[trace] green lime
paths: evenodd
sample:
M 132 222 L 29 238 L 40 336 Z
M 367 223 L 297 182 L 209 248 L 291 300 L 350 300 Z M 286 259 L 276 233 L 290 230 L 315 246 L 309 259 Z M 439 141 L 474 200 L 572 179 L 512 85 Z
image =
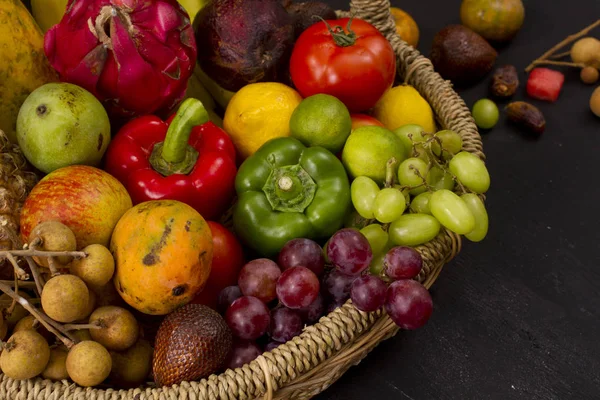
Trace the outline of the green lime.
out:
M 495 103 L 491 100 L 483 98 L 477 101 L 474 105 L 472 109 L 472 114 L 476 124 L 479 128 L 484 129 L 490 129 L 494 127 L 498 121 L 499 117 L 499 112 L 498 108 Z
M 333 96 L 325 94 L 317 94 L 303 99 L 301 103 L 297 106 L 292 115 L 290 121 L 290 130 L 291 136 L 299 140 L 306 146 L 321 146 L 329 150 L 335 154 L 339 152 L 343 147 L 351 131 L 352 122 L 350 114 L 346 106 L 339 100 Z

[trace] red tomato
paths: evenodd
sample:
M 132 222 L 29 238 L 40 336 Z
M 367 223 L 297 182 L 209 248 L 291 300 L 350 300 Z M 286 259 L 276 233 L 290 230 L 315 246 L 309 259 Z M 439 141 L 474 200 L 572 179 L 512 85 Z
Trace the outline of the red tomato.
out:
M 218 296 L 221 290 L 228 286 L 237 285 L 238 275 L 244 264 L 243 250 L 237 238 L 226 228 L 222 225 L 212 221 L 207 221 L 211 231 L 213 239 L 213 258 L 211 268 L 211 272 L 204 288 L 192 301 L 192 303 L 199 304 L 203 304 L 215 309 L 217 308 Z
M 361 114 L 355 113 L 357 114 L 351 114 L 351 119 L 352 123 L 351 130 L 354 130 L 360 127 L 365 126 L 378 126 L 385 127 L 383 123 L 371 116 L 365 114 Z
M 332 95 L 343 102 L 351 112 L 364 111 L 374 106 L 387 89 L 391 87 L 394 81 L 396 70 L 396 56 L 392 47 L 385 37 L 372 25 L 361 19 L 342 18 L 313 24 L 300 35 L 294 47 L 290 62 L 290 74 L 295 87 L 304 98 L 321 92 Z

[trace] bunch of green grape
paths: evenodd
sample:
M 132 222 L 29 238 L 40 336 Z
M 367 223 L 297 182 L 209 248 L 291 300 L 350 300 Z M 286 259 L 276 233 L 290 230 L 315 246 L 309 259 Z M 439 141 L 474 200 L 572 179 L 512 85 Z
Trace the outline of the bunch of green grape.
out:
M 488 233 L 488 215 L 480 195 L 486 193 L 490 186 L 490 176 L 484 162 L 476 155 L 463 150 L 463 143 L 459 134 L 450 130 L 442 130 L 435 133 L 425 133 L 420 126 L 411 124 L 399 128 L 394 132 L 402 139 L 406 149 L 405 159 L 399 163 L 395 160 L 388 160 L 386 182 L 377 182 L 365 176 L 356 177 L 351 184 L 351 195 L 353 206 L 361 223 L 355 218 L 347 226 L 358 226 L 371 244 L 373 255 L 371 274 L 380 274 L 383 267 L 383 259 L 388 250 L 395 246 L 418 246 L 435 238 L 443 227 L 474 242 L 482 241 Z

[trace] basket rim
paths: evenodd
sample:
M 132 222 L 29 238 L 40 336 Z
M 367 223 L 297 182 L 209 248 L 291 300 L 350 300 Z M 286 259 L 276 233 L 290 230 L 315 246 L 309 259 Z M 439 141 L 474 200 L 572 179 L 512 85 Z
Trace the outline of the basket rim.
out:
M 381 328 L 373 336 L 378 339 L 369 343 L 365 352 L 339 368 L 339 374 L 315 389 L 314 394 L 319 393 L 331 384 L 352 365 L 359 361 L 383 340 L 395 335 L 399 329 L 382 310 L 370 313 L 359 312 L 349 299 L 345 304 L 324 316 L 315 324 L 305 326 L 301 334 L 271 351 L 264 353 L 251 362 L 234 370 L 229 369 L 218 375 L 214 374 L 202 380 L 164 387 L 146 386 L 134 389 L 92 388 L 82 388 L 67 380 L 58 382 L 40 378 L 25 380 L 13 380 L 0 373 L 0 394 L 23 396 L 23 389 L 29 398 L 33 392 L 35 398 L 50 398 L 59 394 L 65 398 L 73 398 L 82 394 L 87 398 L 121 398 L 125 399 L 166 398 L 189 392 L 198 393 L 199 398 L 215 399 L 219 398 L 230 399 L 234 392 L 245 394 L 244 399 L 257 395 L 272 399 L 273 393 L 284 393 L 279 389 L 285 389 L 292 399 L 297 379 L 333 360 L 346 349 L 350 349 L 357 339 L 373 333 L 375 325 Z M 481 139 L 469 110 L 460 96 L 453 90 L 450 82 L 442 79 L 429 60 L 416 49 L 400 39 L 395 30 L 389 9 L 390 0 L 350 0 L 352 15 L 369 20 L 388 38 L 397 55 L 397 74 L 419 91 L 431 105 L 439 126 L 452 129 L 463 137 L 463 149 L 476 154 L 485 161 Z M 416 248 L 429 264 L 428 270 L 423 269 L 418 278 L 428 289 L 437 278 L 444 265 L 455 257 L 461 249 L 461 237 L 443 228 L 439 235 L 431 241 Z M 299 356 L 294 368 L 285 368 L 280 365 L 294 361 L 294 356 Z M 430 94 L 436 84 L 440 86 L 434 99 Z M 348 12 L 338 10 L 338 16 L 348 16 Z M 338 337 L 326 337 L 333 332 L 337 332 Z M 323 345 L 324 349 L 314 349 L 315 345 Z M 289 374 L 287 381 L 281 378 Z M 243 390 L 253 387 L 254 391 Z

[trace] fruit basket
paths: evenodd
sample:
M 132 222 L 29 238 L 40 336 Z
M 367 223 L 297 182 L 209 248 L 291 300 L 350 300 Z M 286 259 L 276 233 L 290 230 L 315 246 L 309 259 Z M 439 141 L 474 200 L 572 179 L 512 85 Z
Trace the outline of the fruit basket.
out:
M 38 378 L 27 380 L 13 380 L 2 374 L 0 384 L 0 399 L 20 398 L 45 399 L 55 398 L 74 399 L 78 398 L 95 399 L 156 399 L 177 398 L 218 399 L 308 399 L 321 392 L 331 385 L 352 366 L 358 364 L 378 343 L 395 335 L 400 328 L 381 310 L 368 313 L 357 310 L 349 299 L 345 304 L 320 319 L 318 323 L 305 327 L 301 334 L 243 366 L 196 382 L 184 382 L 178 385 L 160 388 L 150 385 L 140 388 L 125 390 L 101 387 L 83 388 L 66 380 L 55 382 Z M 350 2 L 350 12 L 338 10 L 338 16 L 352 15 L 370 22 L 381 31 L 390 42 L 397 56 L 397 67 L 398 79 L 415 87 L 431 106 L 439 126 L 459 133 L 463 142 L 462 149 L 478 156 L 481 160 L 485 160 L 480 136 L 468 108 L 449 83 L 435 72 L 430 61 L 400 39 L 396 32 L 388 0 L 355 0 Z M 437 237 L 425 244 L 416 247 L 423 260 L 423 267 L 416 279 L 428 288 L 434 283 L 443 268 L 461 249 L 461 236 L 442 228 Z

